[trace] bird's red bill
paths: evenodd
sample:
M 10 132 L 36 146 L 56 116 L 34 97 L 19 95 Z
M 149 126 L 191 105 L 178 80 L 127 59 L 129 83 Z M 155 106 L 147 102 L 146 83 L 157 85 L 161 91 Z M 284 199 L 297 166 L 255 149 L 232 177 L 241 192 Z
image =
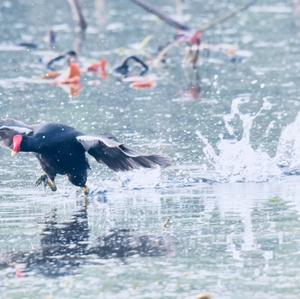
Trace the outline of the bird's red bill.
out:
M 22 135 L 15 135 L 13 138 L 13 144 L 12 151 L 16 153 L 20 152 L 21 148 L 21 143 L 23 138 Z

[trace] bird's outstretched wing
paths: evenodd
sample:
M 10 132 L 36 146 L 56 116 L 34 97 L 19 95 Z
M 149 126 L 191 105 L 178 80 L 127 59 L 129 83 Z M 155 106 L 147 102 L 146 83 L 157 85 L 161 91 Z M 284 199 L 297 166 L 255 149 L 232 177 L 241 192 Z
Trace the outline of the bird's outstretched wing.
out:
M 13 140 L 13 136 L 14 136 L 18 134 L 24 135 L 28 135 L 32 134 L 34 130 L 34 126 L 28 125 L 20 121 L 15 120 L 10 118 L 8 118 L 0 120 L 0 145 L 7 147 L 11 147 Z
M 135 169 L 140 168 L 153 168 L 157 166 L 166 167 L 170 165 L 171 163 L 169 159 L 165 157 L 158 155 L 148 155 L 140 154 L 128 148 L 123 144 L 119 142 L 112 136 L 103 135 L 99 136 L 86 136 L 84 135 L 76 137 L 77 139 L 82 145 L 87 152 L 95 158 L 98 162 L 102 162 L 110 168 L 115 171 L 126 171 Z

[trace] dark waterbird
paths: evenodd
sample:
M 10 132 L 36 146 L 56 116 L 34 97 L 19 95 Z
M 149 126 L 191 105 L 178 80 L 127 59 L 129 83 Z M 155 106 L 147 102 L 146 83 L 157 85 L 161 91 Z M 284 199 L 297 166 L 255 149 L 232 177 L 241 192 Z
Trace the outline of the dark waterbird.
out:
M 117 75 L 127 77 L 130 75 L 130 67 L 129 62 L 132 61 L 139 66 L 142 67 L 142 70 L 140 70 L 139 76 L 143 76 L 149 71 L 149 67 L 143 60 L 138 57 L 133 55 L 126 58 L 122 64 L 114 69 L 114 73 Z
M 46 65 L 47 69 L 52 70 L 52 71 L 57 70 L 57 66 L 58 64 L 60 68 L 62 63 L 62 61 L 64 65 L 67 61 L 67 64 L 70 64 L 70 62 L 77 61 L 77 53 L 74 51 L 72 50 L 57 56 L 48 61 Z
M 52 191 L 56 191 L 56 186 L 54 181 L 57 174 L 63 175 L 67 175 L 70 182 L 76 186 L 82 187 L 85 194 L 87 194 L 89 189 L 86 185 L 87 177 L 87 171 L 90 167 L 86 156 L 86 152 L 94 157 L 97 161 L 105 164 L 111 169 L 115 171 L 127 171 L 139 168 L 145 168 L 166 167 L 170 165 L 170 159 L 156 154 L 148 155 L 137 153 L 118 141 L 115 137 L 108 135 L 90 136 L 82 133 L 73 128 L 66 125 L 54 123 L 45 123 L 34 125 L 26 125 L 25 123 L 12 119 L 5 119 L 0 122 L 0 138 L 4 146 L 11 148 L 13 156 L 19 152 L 33 152 L 38 159 L 45 174 L 40 177 L 36 183 L 38 185 L 42 183 L 49 186 Z

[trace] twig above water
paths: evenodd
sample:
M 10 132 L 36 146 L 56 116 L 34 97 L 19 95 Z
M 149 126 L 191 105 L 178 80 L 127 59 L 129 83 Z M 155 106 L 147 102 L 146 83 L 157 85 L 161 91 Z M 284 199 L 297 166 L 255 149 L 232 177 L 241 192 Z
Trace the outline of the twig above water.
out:
M 166 23 L 170 26 L 179 30 L 184 31 L 189 31 L 190 29 L 189 27 L 177 21 L 170 17 L 169 17 L 163 13 L 157 8 L 146 3 L 145 1 L 141 0 L 129 0 L 132 2 L 143 8 L 146 11 L 156 16 L 160 19 Z
M 223 16 L 216 20 L 209 23 L 203 27 L 201 29 L 201 27 L 196 31 L 204 32 L 226 21 L 237 15 L 241 12 L 246 10 L 256 3 L 258 1 L 256 0 L 252 1 L 250 1 L 250 2 L 244 5 L 233 11 L 227 15 Z
M 201 28 L 195 31 L 188 30 L 184 30 L 184 35 L 187 31 L 188 32 L 187 39 L 185 40 L 190 40 L 198 33 L 202 33 L 232 18 L 237 15 L 241 12 L 246 10 L 250 7 L 257 2 L 257 0 L 253 0 L 235 10 L 228 14 L 218 19 L 207 24 Z M 169 51 L 180 44 L 181 40 L 177 39 L 176 40 L 170 43 L 165 47 L 159 51 L 158 55 L 153 59 L 154 63 L 154 64 L 158 64 L 166 55 Z M 141 0 L 132 0 L 130 1 L 137 2 L 141 2 Z M 164 16 L 164 18 L 171 19 L 168 17 Z M 147 9 L 147 11 L 151 12 L 151 10 Z M 157 15 L 157 12 L 153 14 Z M 163 15 L 161 12 L 159 14 Z M 177 23 L 178 22 L 174 20 L 174 22 L 176 22 Z M 165 22 L 169 24 L 171 23 L 167 22 Z M 197 61 L 198 59 L 198 54 L 197 56 Z M 152 11 L 154 11 L 153 9 L 152 7 Z
M 78 23 L 80 31 L 79 29 L 79 31 L 77 37 L 75 41 L 75 45 L 74 46 L 76 51 L 79 53 L 83 43 L 85 36 L 85 32 L 87 28 L 87 23 L 83 15 L 82 10 L 80 5 L 79 0 L 68 0 L 72 11 L 73 17 Z
M 87 28 L 87 22 L 86 22 L 84 17 L 82 11 L 81 7 L 79 3 L 79 0 L 69 0 L 69 3 L 71 7 L 73 16 L 76 21 L 78 22 L 80 29 L 80 30 L 84 32 Z

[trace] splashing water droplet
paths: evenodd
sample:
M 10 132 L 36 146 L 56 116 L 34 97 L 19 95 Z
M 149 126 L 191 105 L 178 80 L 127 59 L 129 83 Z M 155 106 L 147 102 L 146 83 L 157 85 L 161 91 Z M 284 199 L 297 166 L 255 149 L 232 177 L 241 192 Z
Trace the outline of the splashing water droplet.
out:
M 196 133 L 204 145 L 203 151 L 209 163 L 214 166 L 216 173 L 216 181 L 223 182 L 262 182 L 276 176 L 280 176 L 282 172 L 280 168 L 277 164 L 274 158 L 269 157 L 267 153 L 264 152 L 260 149 L 254 150 L 251 145 L 250 140 L 250 133 L 255 117 L 259 114 L 261 110 L 255 115 L 241 114 L 239 110 L 239 105 L 243 103 L 247 100 L 247 97 L 239 97 L 233 100 L 230 114 L 224 116 L 225 125 L 228 132 L 232 135 L 234 130 L 230 122 L 234 117 L 238 116 L 243 124 L 243 132 L 240 140 L 234 140 L 222 139 L 217 145 L 220 154 L 216 153 L 215 149 L 211 146 L 206 138 L 199 132 Z

